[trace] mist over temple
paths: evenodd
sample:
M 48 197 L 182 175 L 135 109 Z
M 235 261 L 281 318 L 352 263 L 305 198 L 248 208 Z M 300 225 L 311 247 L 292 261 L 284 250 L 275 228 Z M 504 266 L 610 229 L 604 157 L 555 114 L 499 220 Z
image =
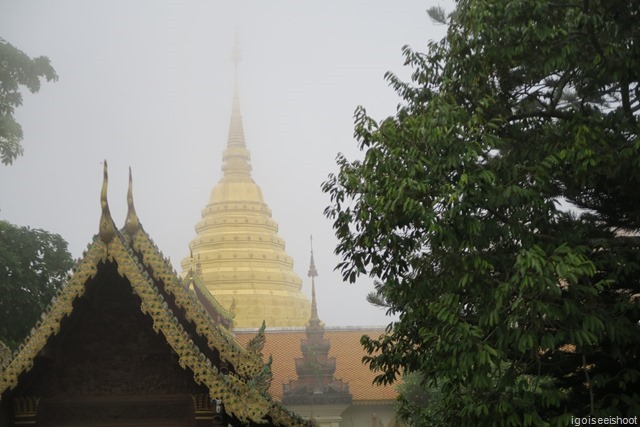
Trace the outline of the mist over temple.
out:
M 359 340 L 363 334 L 379 335 L 384 328 L 340 326 L 326 329 L 319 316 L 315 280 L 318 274 L 312 246 L 309 273 L 312 302 L 301 291 L 302 281 L 293 270 L 293 258 L 285 252 L 285 242 L 278 234 L 278 224 L 273 220 L 260 188 L 251 175 L 250 153 L 247 147 L 240 108 L 237 73 L 240 54 L 236 43 L 232 57 L 236 70 L 236 75 L 227 142 L 222 158 L 222 177 L 212 190 L 208 204 L 202 212 L 202 219 L 196 226 L 197 236 L 190 242 L 190 255 L 182 260 L 183 276 L 193 280 L 196 293 L 205 307 L 220 304 L 209 312 L 215 318 L 228 311 L 238 341 L 249 346 L 256 334 L 264 338 L 263 357 L 272 369 L 273 377 L 269 390 L 272 396 L 300 415 L 317 420 L 322 425 L 330 426 L 349 425 L 354 422 L 370 424 L 372 417 L 384 425 L 393 425 L 395 392 L 392 386 L 372 386 L 374 375 L 361 361 L 364 353 Z M 198 289 L 200 283 L 210 296 Z

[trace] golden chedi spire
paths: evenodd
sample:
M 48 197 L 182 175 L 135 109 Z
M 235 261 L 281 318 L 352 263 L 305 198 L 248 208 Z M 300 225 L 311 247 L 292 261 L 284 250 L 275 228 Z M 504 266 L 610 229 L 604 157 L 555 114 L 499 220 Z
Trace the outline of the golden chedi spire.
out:
M 316 296 L 315 289 L 315 278 L 318 274 L 315 264 L 313 250 L 313 243 L 312 236 L 310 236 L 310 244 L 311 250 L 310 261 L 310 265 L 308 273 L 308 276 L 311 277 L 312 283 L 312 295 L 311 316 L 309 320 L 309 325 L 320 326 L 320 320 L 318 316 Z
M 271 217 L 271 210 L 265 202 L 260 188 L 251 177 L 250 153 L 246 146 L 236 78 L 227 144 L 223 154 L 222 170 L 223 176 L 211 192 L 208 204 L 202 212 L 202 219 L 196 226 L 197 236 L 190 242 L 190 248 L 201 264 L 201 280 L 223 307 L 235 306 L 234 327 L 239 328 L 259 328 L 264 320 L 268 327 L 304 326 L 310 317 L 310 301 L 300 292 L 302 281 L 293 270 L 293 260 L 285 251 L 285 242 L 278 234 L 278 225 Z M 232 57 L 237 67 L 240 57 L 236 43 Z M 182 261 L 183 273 L 189 270 L 189 257 Z

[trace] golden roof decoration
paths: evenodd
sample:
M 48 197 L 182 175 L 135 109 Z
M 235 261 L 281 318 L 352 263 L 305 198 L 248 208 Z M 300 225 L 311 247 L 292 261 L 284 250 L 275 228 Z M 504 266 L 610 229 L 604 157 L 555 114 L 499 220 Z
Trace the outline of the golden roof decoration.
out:
M 184 286 L 171 266 L 162 256 L 142 227 L 140 231 L 134 237 L 132 243 L 133 249 L 141 255 L 143 264 L 150 266 L 156 279 L 164 282 L 166 291 L 175 297 L 175 302 L 180 308 L 184 308 L 188 319 L 194 322 L 197 328 L 197 332 L 205 337 L 210 347 L 218 350 L 221 356 L 235 367 L 240 375 L 251 377 L 260 373 L 263 363 L 259 356 L 253 355 L 241 346 L 230 331 L 215 324 L 207 312 L 197 300 Z M 195 288 L 201 285 L 197 276 L 193 276 Z M 225 309 L 220 306 L 221 311 Z
M 132 171 L 130 166 L 129 168 L 129 179 L 127 197 L 127 201 L 128 209 L 124 228 L 129 235 L 133 236 L 140 228 L 140 223 L 134 207 L 132 187 Z
M 101 216 L 99 224 L 99 235 L 101 240 L 105 243 L 109 243 L 114 238 L 116 231 L 115 225 L 111 216 L 107 198 L 108 178 L 108 167 L 106 158 L 103 163 L 103 181 L 101 193 Z
M 266 322 L 263 322 L 256 335 L 256 336 L 249 340 L 246 346 L 247 350 L 257 355 L 261 355 L 265 342 L 265 336 Z
M 226 329 L 231 330 L 233 327 L 233 313 L 229 309 L 225 309 L 219 302 L 207 289 L 199 275 L 197 273 L 186 276 L 192 280 L 193 288 L 202 304 L 204 299 L 204 301 L 212 306 L 216 311 L 219 314 L 227 321 L 229 325 Z
M 1 339 L 0 341 L 0 368 L 5 363 L 3 362 L 8 361 L 11 356 L 11 350 Z
M 236 368 L 239 374 L 248 378 L 260 374 L 263 364 L 259 356 L 252 355 L 236 342 L 232 333 L 214 322 L 211 317 L 189 292 L 184 286 L 168 259 L 164 257 L 140 223 L 133 204 L 131 167 L 129 173 L 129 182 L 127 198 L 128 208 L 127 218 L 124 229 L 128 233 L 126 240 L 141 257 L 142 263 L 150 267 L 154 277 L 164 283 L 166 291 L 174 296 L 176 304 L 181 308 L 185 309 L 187 319 L 194 322 L 197 327 L 197 332 L 205 337 L 210 348 L 219 351 L 221 357 L 225 359 Z M 207 296 L 208 302 L 214 306 L 222 316 L 229 318 L 230 314 L 224 309 L 206 289 L 192 269 L 189 279 L 193 281 L 194 287 L 198 287 L 203 295 Z

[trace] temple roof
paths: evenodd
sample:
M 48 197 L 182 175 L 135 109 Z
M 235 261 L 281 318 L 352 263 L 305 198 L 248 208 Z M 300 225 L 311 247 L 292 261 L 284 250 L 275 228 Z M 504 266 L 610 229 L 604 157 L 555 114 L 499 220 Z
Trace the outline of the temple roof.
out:
M 99 231 L 74 269 L 74 273 L 58 292 L 26 339 L 0 369 L 0 396 L 6 391 L 17 386 L 22 374 L 34 367 L 34 360 L 52 336 L 60 331 L 62 321 L 72 313 L 75 300 L 83 296 L 87 283 L 99 273 L 99 265 L 113 266 L 122 277 L 126 278 L 132 290 L 142 300 L 141 311 L 152 318 L 154 330 L 162 335 L 178 356 L 180 366 L 192 372 L 195 382 L 206 386 L 212 399 L 222 399 L 226 410 L 242 422 L 262 423 L 269 418 L 275 425 L 290 426 L 301 426 L 310 424 L 272 400 L 267 392 L 271 377 L 270 366 L 260 359 L 261 346 L 253 345 L 253 350 L 248 350 L 238 343 L 226 327 L 215 324 L 195 295 L 187 290 L 175 272 L 144 230 L 133 207 L 132 185 L 130 180 L 128 199 L 129 209 L 124 230 L 117 229 L 111 217 L 107 197 L 107 168 L 105 160 L 104 181 L 101 194 L 102 213 L 99 223 Z M 229 373 L 222 373 L 207 354 L 216 354 L 230 366 Z M 200 341 L 207 344 L 196 345 L 185 329 L 186 322 L 193 322 Z M 258 342 L 263 338 L 258 334 Z
M 371 371 L 368 366 L 362 363 L 362 358 L 366 354 L 360 343 L 360 337 L 365 334 L 376 338 L 384 333 L 384 327 L 360 327 L 338 328 L 325 327 L 324 338 L 330 340 L 331 346 L 328 356 L 335 357 L 336 361 L 335 377 L 349 383 L 349 390 L 353 398 L 353 404 L 380 403 L 392 403 L 396 401 L 397 394 L 394 386 L 379 386 L 372 383 L 377 374 Z M 300 341 L 306 338 L 306 328 L 280 328 L 278 329 L 266 329 L 265 334 L 265 344 L 262 352 L 265 360 L 270 356 L 274 359 L 271 367 L 273 376 L 269 392 L 274 399 L 281 400 L 283 392 L 283 385 L 297 378 L 294 360 L 301 357 Z M 240 343 L 245 343 L 255 335 L 255 330 L 235 330 L 236 338 Z
M 264 320 L 268 327 L 303 326 L 309 318 L 311 301 L 301 292 L 302 280 L 293 270 L 293 259 L 285 252 L 285 242 L 278 234 L 278 224 L 272 219 L 271 210 L 264 200 L 261 189 L 251 176 L 250 152 L 247 147 L 240 108 L 238 88 L 235 83 L 229 129 L 226 147 L 223 153 L 222 176 L 216 186 L 212 189 L 208 204 L 202 212 L 202 219 L 196 226 L 196 237 L 190 242 L 190 249 L 201 264 L 201 278 L 206 287 L 224 307 L 230 307 L 234 300 L 237 306 L 233 326 L 243 328 L 258 328 Z M 189 268 L 190 260 L 189 256 L 181 262 L 184 276 Z M 239 54 L 234 50 L 236 59 Z

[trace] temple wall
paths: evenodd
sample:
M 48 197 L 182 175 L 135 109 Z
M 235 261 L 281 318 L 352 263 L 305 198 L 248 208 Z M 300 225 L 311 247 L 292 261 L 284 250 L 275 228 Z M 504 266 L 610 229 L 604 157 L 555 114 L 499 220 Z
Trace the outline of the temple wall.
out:
M 392 427 L 395 420 L 395 406 L 393 403 L 373 404 L 359 404 L 356 402 L 342 413 L 342 419 L 340 423 L 340 427 Z

